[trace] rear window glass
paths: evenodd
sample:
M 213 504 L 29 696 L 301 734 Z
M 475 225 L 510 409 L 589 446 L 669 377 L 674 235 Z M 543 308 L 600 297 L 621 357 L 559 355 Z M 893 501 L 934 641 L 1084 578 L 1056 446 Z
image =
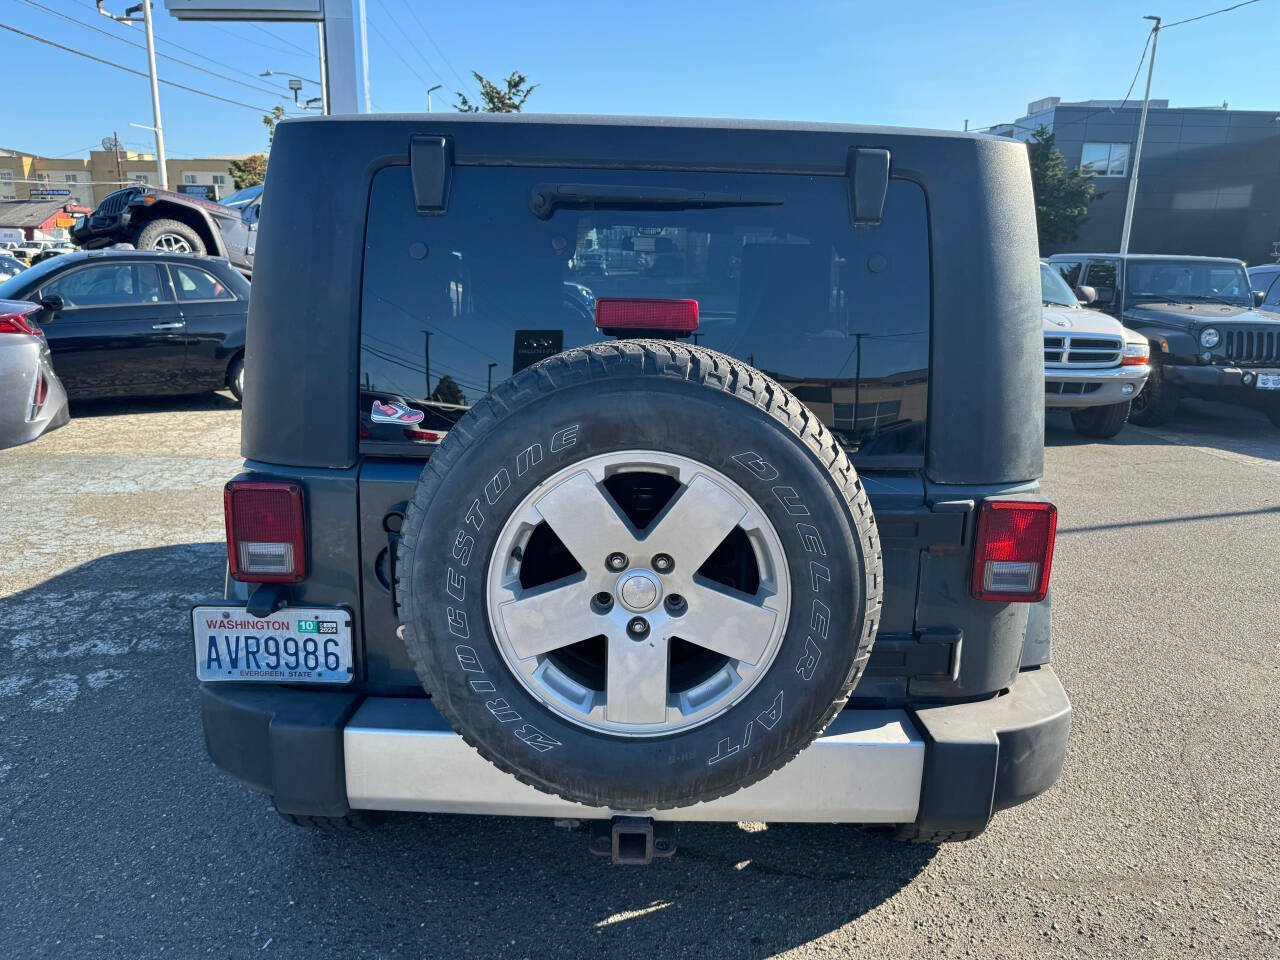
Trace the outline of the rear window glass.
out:
M 700 320 L 693 342 L 740 358 L 782 382 L 817 414 L 861 460 L 880 459 L 885 467 L 922 464 L 928 385 L 929 317 L 928 229 L 923 192 L 913 183 L 891 180 L 880 227 L 855 229 L 849 221 L 847 180 L 838 177 L 478 167 L 455 167 L 448 210 L 444 215 L 418 215 L 408 167 L 388 167 L 374 178 L 367 226 L 361 323 L 360 430 L 365 448 L 430 447 L 489 388 L 554 352 L 606 339 L 594 327 L 595 302 L 602 297 L 698 300 Z M 534 215 L 529 202 L 536 187 L 557 184 L 704 191 L 751 201 L 703 208 L 638 207 L 557 208 L 545 219 Z

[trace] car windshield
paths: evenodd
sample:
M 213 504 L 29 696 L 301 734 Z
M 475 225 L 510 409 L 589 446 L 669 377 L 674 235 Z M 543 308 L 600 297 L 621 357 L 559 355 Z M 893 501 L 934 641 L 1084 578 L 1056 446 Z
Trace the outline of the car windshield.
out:
M 1251 288 L 1243 265 L 1226 262 L 1176 260 L 1162 261 L 1129 261 L 1126 270 L 1126 303 L 1145 301 L 1184 302 L 1217 302 L 1245 306 L 1252 306 Z
M 246 205 L 250 203 L 261 195 L 263 187 L 259 184 L 233 193 L 219 202 L 224 206 L 238 208 Z
M 53 257 L 27 269 L 23 270 L 6 280 L 0 283 L 0 300 L 7 299 L 26 299 L 19 294 L 19 290 L 26 290 L 31 284 L 33 280 L 37 280 L 49 274 L 64 268 L 66 260 L 62 257 Z
M 1064 306 L 1074 308 L 1078 307 L 1077 299 L 1065 281 L 1055 269 L 1046 264 L 1041 264 L 1040 270 L 1041 276 L 1042 302 L 1047 305 Z

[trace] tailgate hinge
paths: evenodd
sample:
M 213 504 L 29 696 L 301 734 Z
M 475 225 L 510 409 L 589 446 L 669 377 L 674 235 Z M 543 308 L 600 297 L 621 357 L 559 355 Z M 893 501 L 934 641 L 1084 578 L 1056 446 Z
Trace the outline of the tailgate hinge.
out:
M 448 138 L 434 135 L 412 135 L 410 142 L 409 156 L 415 208 L 418 213 L 442 213 L 446 208 L 451 175 L 452 157 Z
M 855 227 L 875 227 L 881 224 L 888 185 L 890 165 L 890 152 L 885 148 L 852 148 L 849 153 L 848 168 L 850 219 Z

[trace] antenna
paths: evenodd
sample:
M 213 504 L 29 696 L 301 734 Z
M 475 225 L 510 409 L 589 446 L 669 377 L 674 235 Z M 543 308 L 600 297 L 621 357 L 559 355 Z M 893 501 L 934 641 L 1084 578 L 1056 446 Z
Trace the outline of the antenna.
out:
M 101 141 L 102 148 L 106 151 L 118 151 L 123 148 L 122 144 L 118 137 L 114 135 L 110 137 L 104 137 Z

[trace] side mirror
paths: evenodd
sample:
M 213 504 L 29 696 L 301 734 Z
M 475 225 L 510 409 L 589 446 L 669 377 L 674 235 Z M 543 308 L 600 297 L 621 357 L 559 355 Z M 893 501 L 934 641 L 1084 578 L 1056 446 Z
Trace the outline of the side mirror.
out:
M 45 308 L 47 315 L 43 322 L 50 322 L 59 312 L 63 310 L 65 305 L 62 297 L 56 294 L 51 294 L 40 299 L 40 305 Z
M 1094 287 L 1086 285 L 1079 285 L 1075 287 L 1075 292 L 1078 299 L 1082 304 L 1093 304 L 1097 299 L 1097 293 Z
M 1256 290 L 1252 292 L 1253 304 L 1256 308 L 1264 304 L 1266 294 L 1265 291 L 1260 291 Z

